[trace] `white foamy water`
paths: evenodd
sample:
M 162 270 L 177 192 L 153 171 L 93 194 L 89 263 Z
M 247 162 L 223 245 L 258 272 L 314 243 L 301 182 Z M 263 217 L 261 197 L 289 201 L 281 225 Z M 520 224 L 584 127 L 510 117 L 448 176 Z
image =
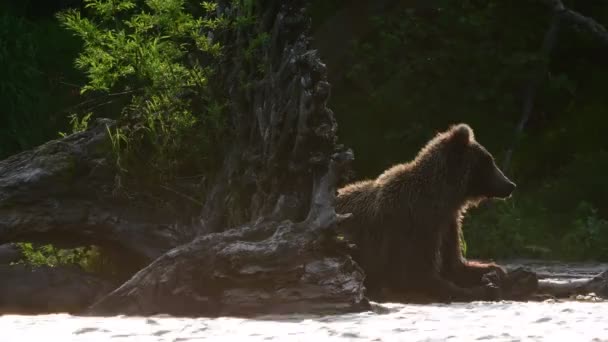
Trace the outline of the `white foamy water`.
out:
M 475 302 L 476 303 L 441 305 L 385 305 L 389 310 L 385 313 L 366 312 L 354 314 L 313 317 L 266 317 L 255 319 L 222 318 L 208 319 L 189 319 L 166 317 L 118 317 L 104 318 L 61 315 L 29 316 L 0 316 L 0 338 L 3 342 L 32 341 L 85 341 L 89 342 L 106 341 L 142 342 L 215 341 L 418 341 L 608 341 L 608 303 L 565 302 L 561 303 L 529 303 L 501 302 L 497 303 Z

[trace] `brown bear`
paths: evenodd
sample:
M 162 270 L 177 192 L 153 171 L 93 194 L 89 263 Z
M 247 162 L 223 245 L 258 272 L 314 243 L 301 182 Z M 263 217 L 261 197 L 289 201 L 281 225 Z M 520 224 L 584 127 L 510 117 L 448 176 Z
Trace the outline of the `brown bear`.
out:
M 351 213 L 352 217 L 345 221 L 340 228 L 348 239 L 356 246 L 353 256 L 366 273 L 365 284 L 370 298 L 384 292 L 418 294 L 432 300 L 471 300 L 496 299 L 498 295 L 497 288 L 483 276 L 493 271 L 501 278 L 506 273 L 498 265 L 467 262 L 462 255 L 460 241 L 461 219 L 466 210 L 488 198 L 508 198 L 517 186 L 504 175 L 495 163 L 492 155 L 475 140 L 473 130 L 466 124 L 458 124 L 437 135 L 421 150 L 413 161 L 393 166 L 375 179 L 356 182 L 339 189 L 337 197 L 337 212 L 344 214 Z

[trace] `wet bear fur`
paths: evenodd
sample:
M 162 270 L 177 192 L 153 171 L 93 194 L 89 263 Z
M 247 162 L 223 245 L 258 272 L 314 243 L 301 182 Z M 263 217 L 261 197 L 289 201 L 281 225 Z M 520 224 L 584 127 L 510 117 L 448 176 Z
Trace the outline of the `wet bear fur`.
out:
M 467 124 L 458 124 L 437 135 L 421 150 L 413 161 L 396 165 L 387 170 L 375 179 L 356 182 L 339 189 L 337 197 L 337 212 L 353 215 L 340 226 L 346 236 L 356 247 L 353 256 L 366 273 L 365 284 L 372 299 L 382 293 L 417 294 L 432 300 L 468 300 L 497 299 L 499 295 L 495 286 L 487 281 L 486 274 L 495 271 L 494 275 L 504 276 L 504 270 L 497 265 L 469 262 L 463 256 L 461 250 L 461 220 L 467 209 L 479 204 L 484 198 L 509 198 L 516 185 L 506 177 L 496 165 L 493 156 L 476 141 L 472 130 Z

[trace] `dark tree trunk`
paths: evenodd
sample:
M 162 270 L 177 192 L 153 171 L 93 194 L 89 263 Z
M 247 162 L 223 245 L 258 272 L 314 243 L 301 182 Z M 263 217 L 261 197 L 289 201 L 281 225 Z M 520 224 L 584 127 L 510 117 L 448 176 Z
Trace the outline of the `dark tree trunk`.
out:
M 526 126 L 532 115 L 534 107 L 535 98 L 539 88 L 546 77 L 549 69 L 550 57 L 556 45 L 561 21 L 561 17 L 558 13 L 554 13 L 549 28 L 545 34 L 540 52 L 542 59 L 542 64 L 539 70 L 531 78 L 526 86 L 524 94 L 521 118 L 517 125 L 512 143 L 506 152 L 502 167 L 505 173 L 509 171 L 513 153 L 524 131 Z

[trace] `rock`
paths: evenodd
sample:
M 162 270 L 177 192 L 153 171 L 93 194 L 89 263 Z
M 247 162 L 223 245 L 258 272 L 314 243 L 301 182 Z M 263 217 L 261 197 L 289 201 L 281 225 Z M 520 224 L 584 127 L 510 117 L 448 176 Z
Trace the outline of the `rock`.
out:
M 584 294 L 594 293 L 597 296 L 608 299 L 608 270 L 607 270 L 594 277 L 590 280 L 578 287 L 576 291 L 579 293 Z
M 508 272 L 505 279 L 499 284 L 498 284 L 501 290 L 503 299 L 510 300 L 526 300 L 538 291 L 539 285 L 537 274 L 526 268 L 520 267 Z
M 111 290 L 112 284 L 74 267 L 53 267 L 43 266 L 34 268 L 23 265 L 16 265 L 10 266 L 0 265 L 0 313 L 27 314 L 52 313 L 62 312 L 73 313 L 81 311 L 102 295 Z
M 23 257 L 23 254 L 19 248 L 14 244 L 4 244 L 0 246 L 0 265 L 9 265 L 12 263 L 20 261 Z

